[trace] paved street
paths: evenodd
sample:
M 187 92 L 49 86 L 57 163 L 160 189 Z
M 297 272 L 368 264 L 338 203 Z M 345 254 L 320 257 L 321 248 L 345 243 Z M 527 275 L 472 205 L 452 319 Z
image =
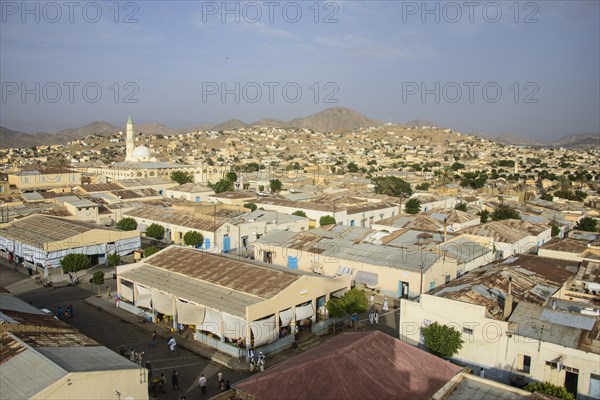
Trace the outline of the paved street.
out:
M 219 392 L 216 375 L 219 371 L 223 372 L 224 378 L 232 383 L 242 380 L 250 374 L 232 371 L 215 364 L 200 356 L 180 348 L 174 354 L 170 352 L 164 340 L 159 339 L 155 347 L 150 347 L 148 334 L 138 330 L 136 326 L 128 323 L 85 303 L 84 299 L 90 296 L 89 285 L 83 284 L 74 287 L 48 288 L 37 285 L 28 277 L 3 265 L 0 269 L 0 285 L 17 288 L 19 297 L 39 308 L 46 308 L 56 313 L 58 306 L 73 305 L 74 317 L 68 323 L 86 335 L 118 353 L 121 345 L 144 352 L 143 359 L 151 363 L 154 376 L 159 376 L 163 372 L 167 378 L 168 384 L 166 392 L 157 394 L 156 399 L 178 399 L 181 394 L 185 394 L 188 399 L 199 399 L 203 397 L 197 382 L 200 374 L 204 374 L 209 382 L 206 398 Z M 171 375 L 173 370 L 178 370 L 180 391 L 173 391 L 171 387 Z M 106 286 L 114 286 L 114 281 L 109 279 Z

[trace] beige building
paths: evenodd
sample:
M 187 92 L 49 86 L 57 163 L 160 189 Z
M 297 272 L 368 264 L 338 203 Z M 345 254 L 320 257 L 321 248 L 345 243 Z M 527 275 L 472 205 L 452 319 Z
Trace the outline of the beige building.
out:
M 174 198 L 181 199 L 189 201 L 198 202 L 204 202 L 208 201 L 208 196 L 211 196 L 215 194 L 212 189 L 205 185 L 193 183 L 188 183 L 181 185 L 170 188 L 164 191 L 164 197 L 169 198 Z
M 171 246 L 138 263 L 118 267 L 117 289 L 121 299 L 119 307 L 134 313 L 145 312 L 156 322 L 158 318 L 166 319 L 176 328 L 181 323 L 193 331 L 195 339 L 225 353 L 237 356 L 244 353 L 248 345 L 268 354 L 277 352 L 292 345 L 294 338 L 293 333 L 296 325 L 315 331 L 322 328 L 326 323 L 325 304 L 332 295 L 337 295 L 350 288 L 350 277 L 335 278 L 312 276 L 296 271 L 242 261 L 189 248 Z M 236 343 L 240 338 L 245 342 L 241 347 Z
M 0 341 L 2 350 L 0 354 L 0 400 L 36 399 L 69 400 L 123 399 L 144 400 L 149 399 L 148 392 L 147 372 L 145 368 L 132 362 L 80 333 L 66 324 L 7 293 L 0 293 Z
M 33 170 L 22 170 L 17 173 L 12 173 L 8 175 L 8 181 L 9 185 L 14 186 L 22 191 L 46 190 L 63 187 L 74 187 L 81 184 L 81 173 L 67 168 L 40 168 Z
M 597 335 L 600 324 L 599 314 L 584 303 L 570 301 L 569 288 L 578 269 L 577 263 L 554 260 L 540 257 L 520 255 L 478 269 L 463 277 L 438 288 L 431 293 L 422 295 L 418 301 L 405 301 L 401 302 L 400 327 L 400 339 L 414 345 L 424 346 L 420 328 L 435 322 L 453 327 L 462 333 L 463 345 L 454 359 L 472 368 L 478 373 L 483 367 L 486 378 L 507 382 L 548 381 L 565 387 L 580 398 L 596 398 L 600 392 L 600 341 Z
M 256 241 L 254 248 L 254 257 L 258 260 L 308 272 L 330 276 L 350 275 L 358 286 L 376 290 L 387 296 L 396 297 L 413 298 L 457 277 L 480 265 L 490 261 L 491 249 L 460 237 L 452 241 L 443 242 L 443 234 L 407 230 L 399 231 L 392 235 L 364 228 L 334 225 L 299 233 L 274 231 Z
M 188 211 L 173 208 L 157 207 L 141 207 L 125 212 L 124 216 L 134 218 L 138 224 L 138 229 L 143 232 L 152 223 L 165 227 L 165 238 L 176 244 L 184 245 L 184 235 L 190 231 L 197 231 L 203 235 L 204 241 L 201 246 L 203 250 L 215 253 L 226 253 L 236 250 L 247 251 L 255 240 L 274 229 L 298 232 L 308 229 L 308 219 L 301 217 L 259 210 L 234 217 L 223 217 L 216 214 L 210 215 L 199 213 L 192 213 Z
M 111 254 L 126 255 L 141 247 L 139 231 L 122 231 L 108 228 L 94 224 L 50 216 L 36 214 L 11 222 L 0 229 L 0 252 L 5 258 L 8 253 L 23 258 L 26 263 L 33 268 L 60 268 L 60 260 L 68 254 L 74 253 L 85 254 L 91 257 L 92 265 L 105 262 L 107 256 Z

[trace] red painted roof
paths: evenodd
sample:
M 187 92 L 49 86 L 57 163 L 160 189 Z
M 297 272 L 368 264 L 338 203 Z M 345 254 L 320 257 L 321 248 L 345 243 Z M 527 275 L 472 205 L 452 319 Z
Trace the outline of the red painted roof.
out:
M 426 352 L 378 331 L 345 333 L 328 340 L 322 345 L 293 358 L 286 362 L 234 385 L 238 389 L 260 400 L 275 399 L 354 399 L 358 400 L 373 399 L 428 399 L 463 369 Z

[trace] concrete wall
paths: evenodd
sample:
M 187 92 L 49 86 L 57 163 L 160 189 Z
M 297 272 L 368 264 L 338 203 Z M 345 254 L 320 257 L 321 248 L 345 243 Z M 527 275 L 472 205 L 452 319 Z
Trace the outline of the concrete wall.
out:
M 528 380 L 548 381 L 564 387 L 566 370 L 559 371 L 546 365 L 546 362 L 554 361 L 562 356 L 566 367 L 579 369 L 578 392 L 584 395 L 589 393 L 590 373 L 600 374 L 599 355 L 536 340 L 518 335 L 507 334 L 508 322 L 485 317 L 485 308 L 481 306 L 424 294 L 418 302 L 403 300 L 401 306 L 399 338 L 409 344 L 422 346 L 421 327 L 433 322 L 451 326 L 462 332 L 463 347 L 453 358 L 470 366 L 478 374 L 480 367 L 486 368 L 486 377 L 508 383 L 512 374 L 524 375 Z M 531 368 L 529 373 L 521 371 L 523 355 L 531 356 Z M 464 329 L 472 329 L 472 334 Z

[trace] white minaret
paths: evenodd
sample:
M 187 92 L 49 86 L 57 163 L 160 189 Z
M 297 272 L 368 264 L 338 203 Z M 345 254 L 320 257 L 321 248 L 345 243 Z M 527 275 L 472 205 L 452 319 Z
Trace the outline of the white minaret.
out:
M 125 161 L 133 161 L 134 143 L 133 125 L 134 126 L 132 119 L 130 114 L 129 116 L 126 127 L 126 157 Z

